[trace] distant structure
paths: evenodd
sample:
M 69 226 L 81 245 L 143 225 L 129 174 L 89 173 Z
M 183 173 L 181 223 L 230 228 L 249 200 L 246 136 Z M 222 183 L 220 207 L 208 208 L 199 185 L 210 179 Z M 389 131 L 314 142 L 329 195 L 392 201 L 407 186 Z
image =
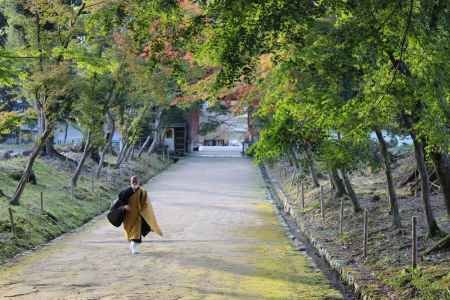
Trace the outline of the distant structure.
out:
M 219 111 L 209 108 L 208 102 L 204 101 L 202 104 L 196 105 L 188 111 L 184 111 L 174 104 L 166 114 L 166 129 L 164 137 L 164 144 L 169 151 L 177 155 L 183 155 L 189 152 L 198 151 L 200 146 L 240 146 L 244 141 L 248 141 L 249 132 L 248 119 L 247 113 L 239 113 L 233 112 L 229 103 L 222 101 L 222 105 L 223 109 Z
M 226 113 L 219 113 L 208 110 L 208 102 L 205 102 L 201 109 L 199 123 L 200 128 L 206 127 L 211 121 L 216 122 L 217 127 L 203 134 L 199 133 L 199 144 L 206 146 L 236 146 L 241 145 L 244 141 L 248 132 L 247 115 L 243 114 L 236 115 L 229 111 Z

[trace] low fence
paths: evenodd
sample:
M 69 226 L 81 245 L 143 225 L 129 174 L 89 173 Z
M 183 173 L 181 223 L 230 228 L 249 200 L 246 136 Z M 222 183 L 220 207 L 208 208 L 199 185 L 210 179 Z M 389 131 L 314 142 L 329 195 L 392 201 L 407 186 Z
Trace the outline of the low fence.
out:
M 305 209 L 305 185 L 304 181 L 294 174 L 291 178 L 290 184 L 297 187 L 294 202 L 300 206 L 299 208 L 294 207 L 279 182 L 272 178 L 267 170 L 266 166 L 262 166 L 261 169 L 265 180 L 275 197 L 274 197 L 285 214 L 292 219 L 297 224 L 298 228 L 316 250 L 327 262 L 332 269 L 340 274 L 341 279 L 354 290 L 354 291 L 361 299 L 368 300 L 373 298 L 365 293 L 361 284 L 354 278 L 353 274 L 344 268 L 344 263 L 336 257 L 333 257 L 314 235 L 305 231 L 302 216 L 308 213 Z M 370 242 L 370 215 L 368 209 L 363 209 L 363 219 L 360 225 L 362 229 L 361 241 L 362 243 L 361 254 L 364 260 L 370 256 L 369 240 Z M 417 244 L 417 216 L 411 217 L 411 236 L 410 240 L 411 248 L 404 251 L 407 252 L 411 251 L 411 256 L 410 267 L 413 269 L 417 268 L 418 249 Z M 323 222 L 327 213 L 324 205 L 324 199 L 327 195 L 331 195 L 332 190 L 330 186 L 321 185 L 318 196 L 314 200 L 320 208 L 320 217 Z M 337 232 L 340 236 L 344 236 L 344 225 L 346 218 L 344 211 L 344 197 L 340 198 L 339 215 L 336 226 Z M 283 168 L 280 172 L 280 176 L 287 177 L 290 172 L 290 168 Z

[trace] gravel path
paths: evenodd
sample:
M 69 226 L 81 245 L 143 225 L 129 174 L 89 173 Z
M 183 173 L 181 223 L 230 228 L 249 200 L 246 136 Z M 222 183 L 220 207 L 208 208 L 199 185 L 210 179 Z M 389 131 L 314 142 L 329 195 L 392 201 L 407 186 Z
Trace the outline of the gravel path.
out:
M 145 185 L 150 194 L 160 225 L 165 234 L 164 238 L 147 237 L 140 248 L 141 254 L 134 256 L 130 255 L 122 230 L 113 227 L 101 216 L 76 232 L 65 235 L 32 254 L 21 257 L 0 269 L 0 299 L 121 299 L 192 300 L 196 299 L 221 300 L 243 299 L 248 300 L 291 299 L 343 299 L 339 292 L 331 288 L 327 280 L 312 264 L 311 260 L 292 247 L 279 223 L 272 206 L 266 199 L 264 184 L 258 170 L 249 160 L 240 158 L 224 158 L 190 157 L 180 161 Z

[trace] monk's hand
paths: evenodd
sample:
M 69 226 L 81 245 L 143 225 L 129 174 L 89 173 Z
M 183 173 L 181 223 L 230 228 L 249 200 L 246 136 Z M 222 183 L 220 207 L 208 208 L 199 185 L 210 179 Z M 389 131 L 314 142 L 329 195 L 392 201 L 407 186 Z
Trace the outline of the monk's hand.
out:
M 123 208 L 125 211 L 129 211 L 130 210 L 128 205 L 124 205 Z

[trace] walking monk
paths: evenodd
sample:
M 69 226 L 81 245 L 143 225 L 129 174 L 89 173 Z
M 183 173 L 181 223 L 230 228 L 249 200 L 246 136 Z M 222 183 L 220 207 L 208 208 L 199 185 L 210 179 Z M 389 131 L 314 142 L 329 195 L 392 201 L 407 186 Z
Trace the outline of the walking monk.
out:
M 130 187 L 124 190 L 119 193 L 119 199 L 114 202 L 107 217 L 114 226 L 119 227 L 123 222 L 123 227 L 125 231 L 126 238 L 130 243 L 130 250 L 132 254 L 138 254 L 137 246 L 142 240 L 142 236 L 146 236 L 151 231 L 162 237 L 162 232 L 156 220 L 151 203 L 148 197 L 148 193 L 141 187 L 137 176 L 132 176 L 130 179 Z

